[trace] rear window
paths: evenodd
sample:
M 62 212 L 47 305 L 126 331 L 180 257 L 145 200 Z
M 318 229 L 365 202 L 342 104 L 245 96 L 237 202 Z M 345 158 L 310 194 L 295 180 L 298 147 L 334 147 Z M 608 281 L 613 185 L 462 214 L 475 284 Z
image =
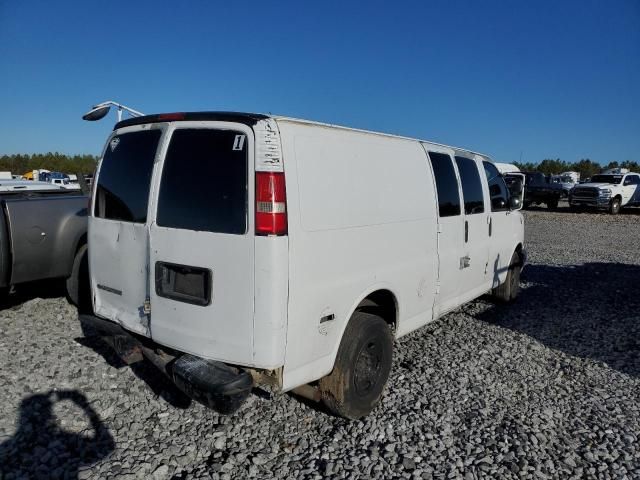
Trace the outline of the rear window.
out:
M 247 229 L 247 167 L 247 142 L 246 135 L 238 131 L 205 129 L 178 129 L 173 132 L 164 163 L 159 195 L 157 219 L 157 225 L 173 228 L 234 234 L 245 234 Z
M 155 156 L 159 140 L 162 132 L 156 129 L 122 134 L 113 137 L 107 146 L 100 169 L 95 200 L 95 217 L 138 223 L 146 223 L 148 201 L 151 178 Z

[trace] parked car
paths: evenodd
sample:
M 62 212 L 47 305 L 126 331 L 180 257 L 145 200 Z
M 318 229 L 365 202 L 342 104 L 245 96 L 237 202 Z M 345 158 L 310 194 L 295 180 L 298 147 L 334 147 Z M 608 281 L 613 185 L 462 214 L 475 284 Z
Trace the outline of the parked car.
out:
M 48 183 L 20 180 L 0 181 L 0 293 L 6 296 L 11 286 L 38 280 L 57 278 L 67 279 L 67 288 L 70 299 L 75 303 L 79 304 L 81 292 L 88 291 L 87 285 L 88 277 L 82 278 L 86 270 L 87 232 L 87 211 L 88 195 L 60 188 Z
M 557 175 L 553 175 L 551 178 L 552 183 L 556 183 L 562 186 L 562 198 L 568 198 L 571 191 L 580 181 L 580 173 L 578 172 L 568 171 L 570 172 L 564 172 Z
M 627 169 L 619 169 L 604 174 L 600 174 L 592 176 L 589 183 L 584 183 L 577 186 L 572 190 L 569 201 L 571 209 L 576 210 L 583 208 L 593 208 L 601 210 L 607 210 L 612 214 L 618 214 L 621 208 L 625 207 L 640 206 L 640 173 L 629 172 Z
M 549 209 L 556 209 L 563 192 L 561 184 L 550 183 L 549 178 L 540 172 L 522 172 L 525 174 L 524 195 L 524 209 L 532 205 L 546 204 Z
M 462 304 L 490 291 L 501 301 L 512 301 L 518 294 L 520 272 L 525 261 L 523 218 L 518 198 L 510 196 L 502 176 L 487 155 L 418 140 L 281 117 L 252 114 L 205 112 L 146 116 L 119 121 L 107 142 L 94 182 L 94 205 L 89 217 L 89 262 L 94 313 L 81 318 L 104 335 L 128 363 L 147 357 L 191 397 L 223 412 L 235 411 L 257 383 L 323 401 L 334 413 L 349 418 L 366 416 L 379 401 L 391 370 L 394 340 L 434 320 Z

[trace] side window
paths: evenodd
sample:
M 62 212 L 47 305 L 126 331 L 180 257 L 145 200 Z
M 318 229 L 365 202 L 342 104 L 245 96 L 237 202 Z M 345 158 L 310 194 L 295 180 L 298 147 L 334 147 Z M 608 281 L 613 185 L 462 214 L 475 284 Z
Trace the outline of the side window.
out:
M 455 158 L 458 169 L 460 175 L 463 192 L 465 214 L 475 214 L 484 212 L 484 201 L 481 180 L 475 160 L 463 157 L 457 156 Z
M 627 176 L 624 183 L 626 185 L 636 185 L 640 184 L 640 177 L 636 175 L 629 175 L 631 176 Z
M 448 154 L 433 152 L 429 152 L 429 156 L 435 177 L 439 208 L 439 216 L 444 217 L 460 215 L 461 210 L 457 179 L 451 158 Z
M 491 208 L 492 212 L 508 210 L 508 191 L 505 183 L 497 168 L 492 163 L 484 161 L 483 164 L 488 183 L 491 202 Z

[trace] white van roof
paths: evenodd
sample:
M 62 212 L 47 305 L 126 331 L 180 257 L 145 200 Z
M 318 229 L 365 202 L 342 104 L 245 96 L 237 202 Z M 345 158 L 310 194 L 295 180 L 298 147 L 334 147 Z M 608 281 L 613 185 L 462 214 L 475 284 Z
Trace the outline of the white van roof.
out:
M 427 140 L 367 130 L 314 121 L 278 115 L 268 115 L 256 113 L 238 112 L 208 111 L 201 112 L 183 112 L 155 114 L 129 118 L 121 121 L 115 124 L 114 130 L 128 126 L 150 123 L 177 121 L 225 121 L 241 123 L 251 126 L 255 125 L 259 121 L 271 118 L 277 121 L 285 121 L 289 122 L 364 133 L 379 136 L 423 142 L 452 149 L 460 152 L 464 152 L 481 156 L 492 161 L 488 155 L 468 149 L 439 143 Z

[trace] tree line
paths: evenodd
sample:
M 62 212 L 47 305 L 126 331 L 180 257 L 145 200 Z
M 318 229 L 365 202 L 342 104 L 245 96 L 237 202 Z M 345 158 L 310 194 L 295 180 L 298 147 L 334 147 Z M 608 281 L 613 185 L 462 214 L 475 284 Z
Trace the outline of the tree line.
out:
M 547 175 L 553 175 L 568 171 L 574 171 L 579 172 L 582 179 L 588 178 L 605 170 L 620 167 L 629 169 L 631 171 L 640 172 L 640 163 L 628 160 L 620 163 L 616 161 L 610 162 L 606 165 L 602 165 L 589 159 L 583 159 L 579 161 L 571 163 L 557 159 L 546 159 L 536 164 L 531 162 L 525 163 L 513 162 L 521 171 L 534 171 L 541 172 Z
M 0 156 L 0 171 L 10 171 L 14 174 L 22 175 L 35 169 L 46 169 L 52 171 L 67 173 L 84 174 L 93 173 L 97 164 L 99 157 L 92 155 L 67 155 L 56 152 L 49 152 L 44 154 L 18 154 L 4 155 Z
M 22 174 L 37 169 L 44 169 L 66 173 L 93 173 L 100 157 L 92 155 L 67 155 L 56 152 L 49 152 L 44 154 L 16 154 L 0 156 L 0 171 L 10 171 L 14 174 Z M 627 168 L 631 171 L 640 172 L 640 163 L 633 161 L 626 161 L 619 163 L 614 161 L 604 166 L 589 159 L 583 159 L 577 162 L 568 162 L 557 159 L 545 159 L 538 163 L 529 162 L 525 163 L 513 162 L 522 171 L 538 171 L 548 175 L 557 174 L 567 171 L 578 171 L 582 178 L 587 178 L 607 169 L 620 167 Z

